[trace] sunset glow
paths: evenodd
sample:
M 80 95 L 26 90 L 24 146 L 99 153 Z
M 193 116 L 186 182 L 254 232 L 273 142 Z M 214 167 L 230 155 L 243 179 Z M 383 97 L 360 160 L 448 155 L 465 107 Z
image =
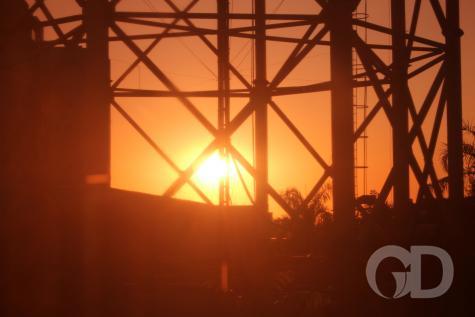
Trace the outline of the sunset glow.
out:
M 215 153 L 208 158 L 200 167 L 196 172 L 197 177 L 200 182 L 204 185 L 218 185 L 221 180 L 227 176 L 228 172 L 228 167 L 224 159 L 217 153 Z
M 1 266 L 0 317 L 36 316 L 127 317 L 143 316 L 192 317 L 306 316 L 475 317 L 475 142 L 475 25 L 473 0 L 12 0 L 0 2 L 1 146 L 0 234 Z
M 216 188 L 222 180 L 229 176 L 230 181 L 234 181 L 237 180 L 237 174 L 230 161 L 228 161 L 218 153 L 216 152 L 209 157 L 197 170 L 195 174 L 199 184 L 205 187 L 212 188 Z

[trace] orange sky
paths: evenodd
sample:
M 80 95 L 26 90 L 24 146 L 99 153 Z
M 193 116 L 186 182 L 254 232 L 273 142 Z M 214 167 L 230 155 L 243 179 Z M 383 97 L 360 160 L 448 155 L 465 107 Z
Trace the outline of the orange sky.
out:
M 117 100 L 129 113 L 175 161 L 180 168 L 186 168 L 196 155 L 212 140 L 210 135 L 186 110 L 178 101 L 170 98 L 153 98 L 131 99 L 121 98 Z M 176 173 L 160 158 L 114 110 L 112 116 L 112 181 L 114 187 L 161 195 L 176 177 Z M 216 58 L 198 39 L 188 38 L 180 40 L 165 40 L 149 55 L 181 90 L 216 90 Z M 322 174 L 321 168 L 283 125 L 273 112 L 269 110 L 270 124 L 270 183 L 278 192 L 294 185 L 306 194 Z M 331 163 L 329 93 L 317 93 L 297 96 L 275 98 L 276 103 L 281 107 L 328 163 Z M 368 189 L 380 190 L 391 165 L 391 133 L 388 122 L 381 112 L 368 130 Z M 466 31 L 463 39 L 464 117 L 475 122 L 475 94 L 472 76 L 475 70 L 475 61 L 471 58 L 475 52 L 475 24 L 472 15 L 475 10 L 475 1 L 462 0 L 462 27 Z M 329 80 L 328 47 L 317 47 L 309 56 L 282 84 L 289 86 L 314 83 Z M 231 42 L 231 58 L 234 65 L 250 80 L 251 71 L 250 56 L 251 41 L 234 38 Z M 120 87 L 148 89 L 165 89 L 145 67 L 141 64 Z M 112 80 L 116 79 L 127 66 L 133 61 L 134 57 L 124 45 L 114 42 L 111 46 Z M 417 34 L 442 41 L 439 28 L 427 1 L 423 1 L 423 13 Z M 269 79 L 273 76 L 293 48 L 293 44 L 280 44 L 270 43 L 268 49 Z M 252 121 L 248 120 L 244 126 L 237 132 L 232 141 L 247 159 L 252 163 Z M 369 20 L 378 24 L 389 25 L 389 0 L 368 0 Z M 308 13 L 319 8 L 313 0 L 286 1 L 276 12 Z M 416 102 L 420 104 L 437 69 L 431 71 L 410 83 Z M 192 102 L 215 124 L 217 104 L 215 99 L 207 98 L 190 98 Z M 46 0 L 56 16 L 74 13 L 76 4 L 73 0 Z M 232 183 L 231 195 L 234 204 L 245 204 L 249 202 L 236 178 Z M 119 10 L 150 11 L 144 1 L 122 0 Z M 249 10 L 250 1 L 233 0 L 233 12 L 245 12 Z M 214 0 L 201 0 L 201 4 L 195 7 L 196 12 L 214 10 Z M 370 33 L 369 41 L 389 44 L 389 37 Z M 232 114 L 236 113 L 246 103 L 246 99 L 232 100 Z M 190 188 L 184 188 L 176 197 L 186 199 L 196 198 Z M 216 187 L 206 183 L 204 190 L 213 200 L 217 199 Z M 163 1 L 150 0 L 156 9 L 169 11 Z M 296 28 L 284 34 L 295 36 L 305 33 L 305 28 Z M 268 0 L 268 11 L 274 11 L 281 0 Z M 118 24 L 130 34 L 141 31 L 135 27 Z M 241 169 L 247 184 L 252 191 L 252 179 Z M 370 108 L 376 100 L 371 90 L 368 95 Z M 203 27 L 214 27 L 213 22 L 196 23 Z M 383 52 L 379 55 L 386 61 L 390 57 L 389 52 Z M 136 42 L 141 48 L 145 48 L 150 41 Z M 435 156 L 439 155 L 444 141 L 442 137 Z M 233 79 L 231 88 L 240 88 L 239 83 Z M 360 173 L 358 193 L 363 193 Z M 179 0 L 180 8 L 190 1 Z M 433 119 L 434 111 L 427 116 L 430 123 Z M 194 179 L 199 183 L 204 184 L 197 174 Z M 145 32 L 158 32 L 150 28 Z M 234 27 L 243 23 L 233 22 Z M 413 1 L 407 1 L 411 9 Z M 445 136 L 445 128 L 440 132 Z M 413 186 L 413 194 L 417 188 Z

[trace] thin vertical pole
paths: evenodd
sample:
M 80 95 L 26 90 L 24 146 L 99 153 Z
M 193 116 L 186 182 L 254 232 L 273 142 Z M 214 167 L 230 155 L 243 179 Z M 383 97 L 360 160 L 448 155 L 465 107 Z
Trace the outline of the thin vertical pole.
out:
M 393 106 L 393 155 L 394 177 L 394 204 L 395 208 L 401 210 L 407 208 L 409 201 L 409 159 L 411 149 L 409 145 L 408 126 L 408 106 L 407 102 L 408 82 L 408 76 L 407 72 L 408 66 L 408 54 L 405 42 L 406 23 L 405 4 L 405 0 L 391 0 L 392 45 L 392 52 L 393 58 L 392 69 L 391 88 L 393 92 L 392 96 Z
M 464 193 L 463 170 L 463 148 L 462 125 L 462 94 L 461 71 L 461 37 L 463 33 L 460 28 L 460 11 L 459 0 L 447 0 L 446 4 L 447 26 L 445 31 L 447 47 L 446 49 L 447 63 L 447 78 L 446 82 L 447 96 L 447 118 L 448 140 L 448 160 L 449 182 L 449 198 L 454 202 L 459 202 L 463 199 Z
M 256 76 L 253 97 L 253 101 L 256 107 L 256 137 L 256 192 L 256 205 L 259 211 L 268 212 L 268 193 L 267 191 L 268 179 L 268 104 L 269 98 L 267 76 L 267 67 L 266 62 L 267 58 L 266 39 L 266 31 L 265 27 L 266 23 L 266 5 L 265 0 L 255 0 L 255 57 Z
M 351 1 L 341 0 L 333 0 L 328 3 L 329 12 L 330 44 L 332 89 L 331 94 L 332 146 L 334 211 L 335 221 L 344 227 L 352 222 L 354 217 L 354 204 L 355 182 L 354 173 L 353 112 L 353 89 L 352 80 L 353 76 L 352 43 L 352 18 L 353 6 Z
M 218 104 L 218 128 L 222 135 L 220 136 L 224 136 L 224 132 L 230 121 L 230 71 L 229 67 L 230 57 L 229 28 L 229 0 L 217 0 L 218 16 L 218 89 L 219 93 Z M 226 143 L 223 139 L 223 143 L 220 147 L 220 153 L 221 159 L 225 160 L 226 166 L 226 175 L 220 180 L 219 197 L 219 202 L 221 206 L 227 206 L 230 204 L 229 161 L 229 155 L 226 147 Z
M 219 93 L 218 104 L 218 130 L 222 133 L 220 137 L 224 137 L 224 133 L 230 121 L 230 71 L 229 67 L 230 57 L 229 24 L 229 0 L 217 0 L 218 20 L 218 89 Z M 229 170 L 229 154 L 226 145 L 228 140 L 222 140 L 220 147 L 220 158 L 226 162 L 226 173 L 220 181 L 219 190 L 219 203 L 222 208 L 221 211 L 221 253 L 220 275 L 221 289 L 224 293 L 229 291 L 229 266 L 228 241 L 227 237 L 228 231 L 228 216 L 226 207 L 230 205 Z

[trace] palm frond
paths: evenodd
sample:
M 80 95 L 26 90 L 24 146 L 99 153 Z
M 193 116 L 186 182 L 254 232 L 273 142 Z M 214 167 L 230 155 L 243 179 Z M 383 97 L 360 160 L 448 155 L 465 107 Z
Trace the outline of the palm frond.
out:
M 475 158 L 475 145 L 473 144 L 464 143 L 463 146 L 463 154 L 470 157 Z
M 471 137 L 475 137 L 475 125 L 473 123 L 466 121 L 464 121 L 462 129 L 465 132 L 471 135 L 473 136 Z
M 440 159 L 442 166 L 447 173 L 448 171 L 448 153 L 447 144 L 444 144 L 444 148 L 442 150 L 440 155 Z

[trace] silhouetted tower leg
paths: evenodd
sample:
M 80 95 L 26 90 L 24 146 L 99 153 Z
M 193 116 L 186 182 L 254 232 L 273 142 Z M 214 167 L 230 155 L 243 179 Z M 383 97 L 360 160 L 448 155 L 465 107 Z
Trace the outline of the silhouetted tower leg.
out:
M 267 190 L 268 180 L 268 119 L 267 108 L 269 96 L 267 79 L 266 52 L 266 30 L 265 28 L 266 20 L 265 16 L 266 12 L 266 7 L 265 0 L 255 0 L 255 25 L 256 29 L 255 40 L 255 55 L 256 74 L 255 85 L 252 100 L 256 108 L 256 118 L 255 135 L 256 157 L 256 206 L 260 212 L 268 212 L 268 194 Z
M 94 102 L 84 106 L 85 116 L 83 145 L 88 160 L 85 163 L 85 170 L 88 175 L 102 175 L 94 179 L 103 179 L 103 184 L 109 186 L 110 142 L 110 105 L 111 101 L 110 84 L 110 69 L 108 35 L 109 21 L 111 17 L 110 6 L 108 0 L 86 0 L 83 9 L 84 19 L 84 23 L 87 39 L 87 49 L 89 68 L 85 70 L 89 76 L 88 90 L 91 96 L 90 100 L 94 100 Z
M 108 0 L 86 0 L 83 7 L 84 25 L 86 33 L 87 58 L 89 67 L 84 71 L 88 80 L 86 85 L 89 96 L 90 103 L 83 105 L 82 140 L 82 149 L 85 158 L 83 167 L 86 175 L 90 175 L 88 184 L 94 186 L 87 186 L 84 205 L 84 267 L 85 274 L 84 279 L 84 315 L 93 315 L 98 309 L 96 302 L 102 303 L 107 294 L 111 292 L 111 283 L 106 277 L 116 267 L 111 263 L 106 263 L 108 250 L 103 247 L 104 237 L 110 234 L 102 225 L 101 214 L 98 209 L 98 202 L 103 196 L 104 190 L 110 185 L 110 108 L 111 100 L 108 32 L 109 22 L 112 15 Z
M 463 144 L 462 131 L 462 95 L 461 72 L 461 37 L 463 33 L 460 28 L 460 13 L 459 0 L 446 0 L 447 27 L 445 31 L 447 47 L 447 77 L 446 81 L 447 97 L 447 118 L 448 140 L 448 159 L 449 181 L 449 196 L 452 201 L 458 203 L 463 199 L 464 194 L 463 171 L 463 155 L 462 148 Z
M 332 147 L 333 200 L 335 224 L 335 240 L 333 247 L 331 261 L 337 274 L 333 275 L 336 294 L 340 303 L 339 314 L 344 315 L 354 315 L 355 301 L 355 289 L 354 276 L 355 266 L 351 265 L 355 259 L 353 243 L 354 239 L 352 227 L 354 221 L 355 179 L 354 153 L 353 88 L 353 64 L 352 43 L 353 33 L 352 18 L 354 6 L 353 1 L 343 0 L 330 0 L 328 4 L 328 25 L 330 33 L 331 82 L 332 80 L 331 95 Z
M 407 102 L 408 76 L 407 72 L 408 66 L 408 53 L 406 49 L 405 38 L 406 27 L 405 0 L 391 0 L 391 20 L 393 33 L 392 36 L 392 52 L 393 56 L 391 85 L 393 105 L 393 152 L 394 184 L 394 207 L 399 210 L 407 208 L 409 201 L 409 159 L 411 149 L 409 145 L 408 126 L 408 107 Z
M 218 105 L 218 129 L 222 134 L 230 122 L 230 97 L 229 93 L 230 89 L 230 72 L 229 68 L 230 56 L 229 31 L 229 0 L 217 0 L 218 16 L 218 88 L 219 92 Z M 230 203 L 229 171 L 227 168 L 226 175 L 220 181 L 219 195 L 220 205 L 223 206 L 228 206 Z M 228 167 L 229 167 L 228 161 L 229 157 L 228 151 L 226 149 L 226 143 L 223 139 L 220 149 L 220 157 L 225 160 Z
M 332 88 L 331 95 L 332 145 L 334 213 L 335 221 L 344 227 L 352 222 L 354 217 L 354 195 L 355 190 L 354 171 L 353 115 L 352 58 L 352 18 L 353 6 L 352 1 L 340 0 L 333 0 L 328 3 L 329 15 L 328 25 L 330 29 L 331 39 L 330 47 Z

